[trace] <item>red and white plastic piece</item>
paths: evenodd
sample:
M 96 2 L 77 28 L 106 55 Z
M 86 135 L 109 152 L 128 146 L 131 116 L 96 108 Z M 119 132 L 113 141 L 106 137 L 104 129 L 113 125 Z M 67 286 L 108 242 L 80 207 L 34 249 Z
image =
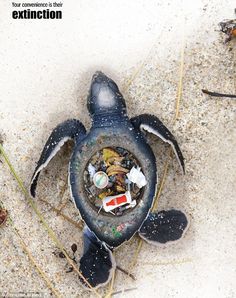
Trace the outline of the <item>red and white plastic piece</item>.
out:
M 130 204 L 132 201 L 131 195 L 129 191 L 128 191 L 123 194 L 112 196 L 105 197 L 103 200 L 103 207 L 106 212 L 110 212 L 112 210 L 118 207 L 122 206 L 126 204 Z

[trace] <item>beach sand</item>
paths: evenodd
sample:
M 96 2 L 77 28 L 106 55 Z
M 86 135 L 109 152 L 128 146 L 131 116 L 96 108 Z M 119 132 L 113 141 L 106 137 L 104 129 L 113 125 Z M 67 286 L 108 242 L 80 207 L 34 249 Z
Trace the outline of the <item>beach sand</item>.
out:
M 189 216 L 191 223 L 190 228 L 182 240 L 174 245 L 162 248 L 143 243 L 135 266 L 131 266 L 138 243 L 137 236 L 114 252 L 117 264 L 125 270 L 131 269 L 136 281 L 118 271 L 114 283 L 114 291 L 132 289 L 114 297 L 203 298 L 236 298 L 236 259 L 235 255 L 236 239 L 236 206 L 235 202 L 236 184 L 236 100 L 212 98 L 201 93 L 202 88 L 227 93 L 235 93 L 235 41 L 224 45 L 225 36 L 219 32 L 217 24 L 225 18 L 234 18 L 235 1 L 198 1 L 124 1 L 67 1 L 63 3 L 63 20 L 12 20 L 11 15 L 13 9 L 9 1 L 1 0 L 0 8 L 0 133 L 4 148 L 17 171 L 27 188 L 41 151 L 52 129 L 59 123 L 69 118 L 79 118 L 89 130 L 91 122 L 86 107 L 86 99 L 91 77 L 96 70 L 102 70 L 117 82 L 126 100 L 129 116 L 145 113 L 152 113 L 159 117 L 176 136 L 185 157 L 186 175 L 182 175 L 176 160 L 171 160 L 163 190 L 158 203 L 158 210 L 173 208 L 184 210 Z M 20 235 L 35 260 L 45 273 L 62 297 L 96 297 L 93 293 L 83 289 L 75 272 L 67 273 L 68 266 L 65 260 L 58 257 L 58 250 L 17 185 L 2 157 L 0 157 L 0 200 L 9 212 L 12 220 L 0 229 L 0 297 L 16 297 L 39 293 L 39 297 L 51 297 L 51 291 L 22 248 Z M 70 143 L 52 160 L 39 179 L 36 204 L 46 221 L 72 256 L 70 246 L 75 242 L 78 246 L 76 257 L 78 261 L 82 253 L 82 230 L 54 212 L 43 200 L 58 208 L 62 207 L 62 213 L 79 222 L 79 214 L 71 201 L 67 183 L 67 169 L 72 147 Z M 168 145 L 150 135 L 149 141 L 155 153 L 160 181 L 169 152 Z M 183 91 L 179 108 L 179 118 L 175 121 L 177 91 L 180 73 L 181 50 L 184 46 Z M 106 292 L 106 288 L 97 291 L 103 296 Z

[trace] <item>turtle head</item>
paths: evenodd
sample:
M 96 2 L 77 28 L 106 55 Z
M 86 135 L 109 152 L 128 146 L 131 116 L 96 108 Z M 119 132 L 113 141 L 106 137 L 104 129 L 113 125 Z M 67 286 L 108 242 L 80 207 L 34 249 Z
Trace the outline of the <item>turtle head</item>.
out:
M 100 71 L 97 71 L 93 76 L 89 93 L 87 105 L 89 112 L 92 117 L 101 115 L 105 116 L 110 115 L 119 115 L 121 116 L 126 115 L 126 106 L 125 101 L 117 86 L 115 82 Z

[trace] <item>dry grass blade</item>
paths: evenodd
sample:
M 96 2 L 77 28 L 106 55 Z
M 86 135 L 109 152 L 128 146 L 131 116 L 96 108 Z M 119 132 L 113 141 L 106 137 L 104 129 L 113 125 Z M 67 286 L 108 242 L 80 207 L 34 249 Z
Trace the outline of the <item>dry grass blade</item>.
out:
M 12 174 L 15 178 L 19 186 L 28 202 L 33 209 L 46 230 L 50 238 L 61 251 L 65 256 L 68 262 L 73 268 L 75 272 L 79 275 L 90 289 L 97 297 L 101 297 L 101 295 L 91 286 L 78 269 L 75 265 L 73 261 L 69 256 L 61 242 L 58 240 L 53 230 L 49 227 L 44 218 L 36 206 L 34 202 L 30 196 L 29 195 L 22 181 L 16 172 L 8 157 L 3 148 L 1 144 L 0 145 L 0 152 L 2 155 Z
M 148 55 L 145 60 L 144 60 L 133 74 L 126 84 L 125 85 L 124 89 L 126 92 L 134 80 L 139 74 L 143 68 L 145 64 L 145 63 L 150 55 L 151 49 Z
M 120 294 L 121 294 L 135 290 L 137 290 L 136 286 L 135 288 L 131 288 L 117 291 L 112 294 L 112 296 L 114 296 Z
M 48 287 L 57 298 L 63 297 L 55 288 L 52 284 L 49 279 L 46 275 L 45 273 L 37 263 L 31 253 L 27 247 L 27 246 L 16 228 L 14 228 L 15 234 L 18 235 L 20 243 L 21 243 L 22 248 L 28 256 L 30 260 L 37 270 L 44 280 Z
M 172 154 L 171 154 L 172 152 L 170 148 L 169 150 L 168 157 L 165 163 L 163 175 L 162 177 L 158 191 L 154 200 L 154 205 L 153 203 L 152 211 L 153 211 L 157 209 L 157 204 L 158 206 L 159 199 L 161 195 L 162 191 L 163 190 L 167 175 L 169 164 L 170 159 Z
M 178 120 L 179 116 L 180 102 L 182 97 L 183 87 L 183 79 L 184 63 L 184 59 L 185 43 L 184 38 L 183 36 L 181 51 L 180 66 L 179 79 L 177 91 L 177 95 L 175 111 L 174 122 L 177 120 Z
M 65 179 L 64 184 L 61 191 L 60 192 L 59 197 L 61 198 L 61 202 L 57 208 L 58 209 L 61 211 L 65 208 L 69 201 L 66 197 L 66 200 L 63 201 L 64 198 L 68 187 L 68 176 L 67 174 L 66 181 Z
M 109 289 L 108 287 L 108 292 L 106 294 L 104 298 L 111 298 L 112 294 L 113 294 L 114 290 L 113 291 L 115 277 L 116 273 L 116 268 L 113 272 L 112 278 L 110 284 Z
M 190 258 L 185 258 L 187 259 L 178 260 L 174 260 L 163 262 L 159 261 L 161 262 L 146 262 L 142 263 L 142 266 L 150 265 L 151 266 L 156 265 L 154 266 L 159 266 L 174 265 L 183 264 L 192 262 L 192 259 Z
M 140 73 L 151 56 L 153 52 L 153 51 L 158 43 L 159 43 L 161 34 L 162 34 L 164 29 L 162 29 L 162 30 L 156 38 L 147 55 L 145 58 L 136 70 L 137 71 L 134 71 L 131 77 L 126 83 L 124 87 L 124 90 L 127 91 L 130 86 L 135 79 Z M 161 28 L 165 28 L 165 24 L 163 22 L 163 27 Z M 164 22 L 167 23 L 167 22 L 168 21 Z
M 129 273 L 129 272 L 125 270 L 119 266 L 116 266 L 116 269 L 120 271 L 126 275 L 127 275 L 132 279 L 135 281 L 136 279 L 134 275 Z
M 178 81 L 177 95 L 175 108 L 174 123 L 176 122 L 179 116 L 180 102 L 182 97 L 183 83 L 183 77 L 184 61 L 184 57 L 185 41 L 183 37 L 181 51 L 180 65 L 179 82 Z M 154 200 L 154 204 L 153 205 L 152 210 L 155 210 L 157 208 L 158 202 L 162 192 L 167 175 L 170 159 L 172 155 L 172 151 L 170 149 L 169 154 L 164 167 L 164 171 L 163 174 L 157 194 Z M 143 239 L 140 239 L 138 245 L 136 249 L 131 263 L 129 267 L 129 271 L 130 273 L 137 262 L 137 261 L 139 253 L 142 247 Z
M 57 212 L 61 213 L 61 211 L 65 208 L 68 203 L 68 200 L 66 200 L 66 201 L 60 204 L 57 208 L 59 211 Z
M 47 276 L 46 274 L 37 263 L 33 256 L 32 255 L 19 231 L 18 230 L 14 225 L 13 221 L 9 215 L 8 217 L 8 221 L 13 229 L 15 234 L 19 240 L 20 243 L 24 252 L 28 255 L 29 259 L 38 272 L 41 276 L 45 282 L 48 287 L 55 296 L 55 297 L 59 298 L 63 296 L 55 289 L 50 280 Z M 4 206 L 3 205 L 1 201 L 0 203 L 0 207 Z
M 169 150 L 168 158 L 166 161 L 163 174 L 157 194 L 154 200 L 154 205 L 153 203 L 152 211 L 156 210 L 158 202 L 162 192 L 166 178 L 168 170 L 169 162 L 171 154 L 171 150 Z M 131 272 L 134 267 L 137 263 L 138 256 L 140 251 L 142 247 L 143 241 L 140 237 L 138 245 L 136 249 L 133 257 L 129 267 L 129 275 L 131 275 Z
M 84 225 L 82 221 L 77 222 L 73 220 L 73 219 L 61 212 L 61 210 L 55 207 L 51 204 L 45 200 L 41 198 L 40 201 L 41 201 L 50 207 L 51 209 L 52 210 L 57 213 L 57 215 L 61 216 L 66 220 L 72 224 L 76 227 L 81 230 L 83 229 L 83 225 Z
M 134 253 L 134 257 L 133 255 L 132 260 L 129 266 L 129 275 L 131 275 L 131 272 L 136 264 L 137 264 L 138 256 L 143 244 L 143 240 L 141 238 L 138 240 L 138 244 L 136 249 Z
M 108 296 L 109 297 L 111 297 L 113 292 L 115 291 L 113 290 L 115 278 L 116 272 L 116 270 L 114 270 L 111 282 L 110 287 L 110 292 Z

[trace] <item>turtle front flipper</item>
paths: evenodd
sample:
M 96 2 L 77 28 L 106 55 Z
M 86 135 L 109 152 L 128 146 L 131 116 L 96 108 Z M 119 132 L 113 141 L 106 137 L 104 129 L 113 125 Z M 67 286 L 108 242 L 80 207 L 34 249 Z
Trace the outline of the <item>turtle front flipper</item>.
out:
M 182 238 L 189 226 L 189 222 L 187 216 L 182 212 L 178 210 L 172 209 L 172 210 L 156 212 L 154 213 L 150 213 L 146 220 L 144 222 L 139 231 L 139 236 L 149 243 L 156 245 L 163 245 L 171 243 Z
M 103 242 L 99 241 L 95 234 L 91 232 L 87 226 L 85 226 L 84 231 L 84 250 L 82 258 L 80 260 L 80 271 L 91 287 L 96 288 L 106 285 L 109 282 L 116 267 L 116 263 L 111 251 Z M 88 286 L 82 278 L 80 278 L 81 282 L 86 286 Z
M 71 119 L 60 124 L 53 130 L 46 143 L 40 157 L 31 180 L 30 188 L 30 192 L 33 197 L 35 197 L 35 193 L 37 185 L 37 181 L 41 170 L 46 167 L 50 160 L 53 158 L 63 145 L 64 143 L 70 139 L 72 139 L 77 142 L 83 137 L 85 136 L 86 132 L 85 128 L 79 120 Z
M 145 130 L 148 132 L 152 133 L 159 137 L 165 142 L 169 143 L 172 147 L 174 151 L 180 165 L 183 171 L 184 174 L 185 172 L 184 158 L 177 142 L 174 136 L 173 135 L 167 128 L 156 116 L 148 114 L 143 114 L 138 116 L 131 118 L 131 121 L 134 127 L 138 129 Z

